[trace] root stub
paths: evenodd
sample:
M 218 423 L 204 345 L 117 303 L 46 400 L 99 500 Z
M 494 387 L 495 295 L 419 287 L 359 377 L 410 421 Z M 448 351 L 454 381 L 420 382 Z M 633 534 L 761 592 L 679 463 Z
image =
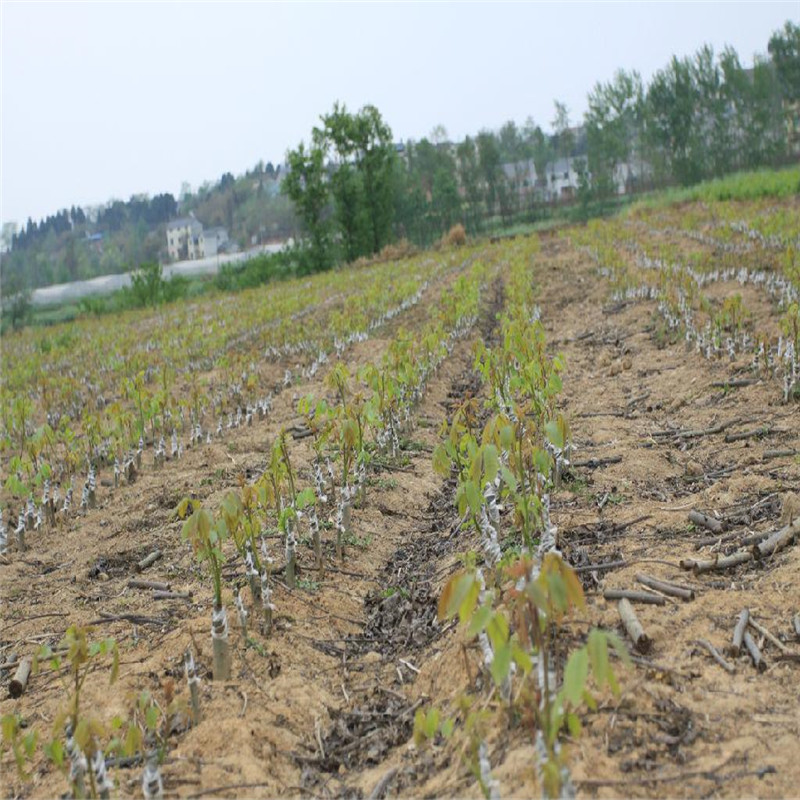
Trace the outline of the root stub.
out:
M 31 659 L 25 658 L 20 662 L 14 675 L 9 685 L 9 695 L 13 698 L 17 698 L 21 696 L 26 689 L 31 670 Z
M 652 641 L 644 631 L 628 598 L 619 599 L 618 608 L 619 614 L 628 635 L 637 651 L 643 654 L 648 653 L 652 648 Z

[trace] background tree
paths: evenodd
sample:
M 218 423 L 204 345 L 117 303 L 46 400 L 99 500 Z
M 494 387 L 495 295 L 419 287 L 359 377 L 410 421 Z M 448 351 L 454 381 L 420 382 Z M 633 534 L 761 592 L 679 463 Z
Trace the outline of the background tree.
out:
M 329 194 L 324 162 L 324 150 L 315 142 L 307 149 L 302 141 L 296 149 L 287 153 L 287 162 L 289 170 L 282 183 L 282 189 L 292 201 L 308 236 L 308 263 L 311 270 L 318 271 L 330 268 L 332 261 L 328 221 L 325 214 L 329 199 Z
M 565 104 L 555 99 L 554 103 L 555 115 L 552 122 L 552 126 L 554 133 L 554 144 L 555 150 L 560 158 L 569 159 L 575 143 L 573 134 L 570 125 L 568 108 Z
M 643 88 L 639 73 L 618 70 L 609 83 L 597 83 L 588 97 L 588 110 L 585 116 L 588 150 L 588 167 L 591 177 L 593 191 L 602 198 L 616 193 L 615 174 L 620 164 L 631 162 L 640 138 Z
M 768 51 L 776 70 L 781 91 L 784 99 L 790 102 L 800 101 L 800 25 L 788 20 L 783 29 L 774 33 L 768 43 Z
M 502 178 L 501 157 L 500 148 L 497 138 L 491 131 L 483 130 L 477 136 L 477 146 L 481 176 L 484 188 L 484 198 L 487 216 L 491 217 L 495 212 L 496 205 L 499 198 L 499 185 Z
M 466 204 L 466 226 L 468 230 L 477 232 L 481 229 L 482 214 L 481 203 L 482 199 L 481 180 L 481 171 L 478 151 L 475 141 L 468 136 L 457 146 L 458 172 L 460 183 L 463 188 Z

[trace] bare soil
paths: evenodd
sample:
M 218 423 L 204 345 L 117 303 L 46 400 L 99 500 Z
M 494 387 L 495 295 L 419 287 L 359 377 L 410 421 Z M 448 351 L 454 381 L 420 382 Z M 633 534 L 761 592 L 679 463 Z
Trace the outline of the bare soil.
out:
M 211 585 L 181 538 L 174 507 L 188 494 L 215 508 L 226 492 L 263 471 L 274 436 L 295 419 L 295 398 L 309 391 L 324 392 L 322 378 L 292 387 L 279 396 L 268 419 L 197 448 L 158 471 L 148 462 L 133 486 L 98 489 L 99 507 L 31 540 L 30 550 L 2 564 L 3 654 L 29 655 L 42 643 L 56 644 L 69 624 L 94 623 L 97 636 L 115 636 L 121 651 L 120 679 L 109 689 L 105 670 L 87 680 L 83 708 L 107 722 L 116 714 L 128 715 L 143 688 L 157 697 L 186 694 L 181 655 L 191 645 L 198 655 L 203 714 L 200 725 L 173 731 L 162 771 L 167 797 L 285 797 L 481 796 L 458 736 L 417 750 L 411 742 L 415 709 L 436 706 L 459 721 L 458 698 L 469 691 L 497 716 L 490 740 L 492 764 L 504 797 L 537 795 L 531 731 L 519 723 L 509 727 L 488 690 L 476 649 L 452 624 L 438 623 L 435 607 L 442 587 L 474 540 L 460 528 L 453 505 L 454 485 L 434 474 L 430 455 L 441 423 L 465 397 L 481 392 L 471 367 L 474 338 L 492 339 L 502 283 L 493 286 L 473 339 L 461 341 L 430 384 L 398 460 L 382 462 L 371 471 L 366 499 L 353 513 L 354 537 L 341 564 L 330 553 L 325 578 L 319 582 L 310 545 L 301 550 L 300 588 L 276 585 L 276 631 L 256 647 L 245 647 L 231 606 L 232 680 L 222 683 L 209 680 Z M 563 555 L 582 572 L 588 608 L 564 630 L 564 646 L 582 641 L 593 625 L 617 630 L 624 637 L 615 602 L 602 599 L 604 588 L 644 589 L 634 577 L 642 573 L 693 588 L 696 599 L 635 607 L 653 648 L 620 673 L 622 696 L 602 696 L 597 712 L 584 714 L 584 735 L 566 748 L 579 796 L 797 797 L 800 780 L 799 646 L 790 621 L 800 610 L 800 545 L 726 571 L 696 575 L 680 567 L 681 559 L 708 559 L 735 549 L 739 535 L 776 529 L 787 519 L 800 484 L 798 457 L 764 458 L 766 450 L 800 450 L 800 407 L 781 404 L 778 382 L 717 389 L 747 364 L 705 360 L 679 344 L 658 340 L 653 302 L 609 306 L 609 290 L 589 260 L 556 234 L 545 238 L 534 274 L 550 347 L 565 356 L 563 404 L 575 443 L 574 464 L 552 502 Z M 706 638 L 723 652 L 743 608 L 783 643 L 785 651 L 757 635 L 768 669 L 758 673 L 745 655 L 734 659 L 735 673 L 727 674 L 696 641 Z M 1 714 L 15 712 L 46 735 L 65 697 L 59 676 L 45 669 L 33 676 L 24 696 L 0 702 Z M 42 757 L 36 757 L 31 783 L 19 782 L 7 751 L 2 760 L 4 796 L 55 797 L 66 789 L 66 779 Z M 169 582 L 174 590 L 193 592 L 190 600 L 154 601 L 146 591 L 126 587 L 136 577 Z M 696 547 L 712 534 L 688 522 L 692 508 L 726 521 L 722 541 Z M 141 765 L 111 768 L 121 796 L 140 796 Z M 345 355 L 353 367 L 378 356 L 391 334 L 389 328 Z M 308 440 L 292 441 L 292 461 L 309 484 L 312 452 Z M 748 303 L 761 330 L 774 323 L 774 309 L 763 299 Z M 726 422 L 724 431 L 691 438 L 661 434 L 709 428 Z M 227 585 L 245 576 L 242 563 L 233 559 L 224 568 Z M 140 575 L 135 563 L 157 547 L 164 556 Z M 759 429 L 758 435 L 726 443 L 726 434 Z M 413 328 L 423 304 L 399 322 Z M 610 570 L 586 567 L 610 562 L 624 562 Z

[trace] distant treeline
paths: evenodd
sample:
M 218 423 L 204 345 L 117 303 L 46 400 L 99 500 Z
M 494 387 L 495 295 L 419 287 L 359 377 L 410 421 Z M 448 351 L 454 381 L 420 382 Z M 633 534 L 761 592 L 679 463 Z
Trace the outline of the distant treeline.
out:
M 283 185 L 303 223 L 309 262 L 315 269 L 375 253 L 395 238 L 404 238 L 426 246 L 458 222 L 474 233 L 492 226 L 534 221 L 552 213 L 553 203 L 572 202 L 584 217 L 604 211 L 620 194 L 674 185 L 687 186 L 737 170 L 779 165 L 797 160 L 800 153 L 800 27 L 790 21 L 768 41 L 768 56 L 757 57 L 752 67 L 745 69 L 732 47 L 717 55 L 706 45 L 692 57 L 674 58 L 645 85 L 637 72 L 618 71 L 610 82 L 596 84 L 588 97 L 588 109 L 581 126 L 571 126 L 566 105 L 556 102 L 552 136 L 530 120 L 521 128 L 511 121 L 497 132 L 483 131 L 456 144 L 448 142 L 444 129 L 397 149 L 390 130 L 377 109 L 369 105 L 354 115 L 337 104 L 312 131 L 310 140 L 289 153 L 290 174 Z
M 588 96 L 588 110 L 580 124 L 572 124 L 566 105 L 556 101 L 551 134 L 531 119 L 521 126 L 509 121 L 498 131 L 484 130 L 457 143 L 450 142 L 443 127 L 417 142 L 395 143 L 390 129 L 378 110 L 370 105 L 353 114 L 338 103 L 312 132 L 310 140 L 287 153 L 288 170 L 261 162 L 241 177 L 226 173 L 215 183 L 206 183 L 194 192 L 185 184 L 177 200 L 170 194 L 112 202 L 98 209 L 70 208 L 38 222 L 30 220 L 20 230 L 4 225 L 3 240 L 8 251 L 0 259 L 3 292 L 128 270 L 143 262 L 167 261 L 165 222 L 179 214 L 193 213 L 205 226 L 223 226 L 238 247 L 302 235 L 304 270 L 318 270 L 376 252 L 400 238 L 425 247 L 459 222 L 471 233 L 546 218 L 557 204 L 571 203 L 583 218 L 610 209 L 620 192 L 637 192 L 671 185 L 685 186 L 734 171 L 794 162 L 800 153 L 800 26 L 789 22 L 768 41 L 767 53 L 745 68 L 732 47 L 716 54 L 706 46 L 690 57 L 674 57 L 646 85 L 636 71 L 619 70 L 610 82 L 596 84 Z

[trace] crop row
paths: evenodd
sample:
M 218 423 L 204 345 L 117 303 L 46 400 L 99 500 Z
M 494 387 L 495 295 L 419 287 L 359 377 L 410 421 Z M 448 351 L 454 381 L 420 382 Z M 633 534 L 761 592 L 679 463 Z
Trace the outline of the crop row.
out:
M 113 467 L 113 485 L 132 481 L 143 466 L 145 449 L 151 448 L 156 466 L 182 455 L 184 446 L 198 445 L 269 414 L 272 400 L 271 378 L 278 378 L 278 363 L 301 359 L 294 372 L 310 379 L 329 358 L 417 305 L 428 287 L 435 294 L 475 256 L 463 252 L 432 261 L 413 260 L 402 264 L 381 265 L 359 272 L 360 282 L 349 293 L 337 292 L 321 302 L 322 289 L 336 286 L 320 279 L 322 286 L 306 293 L 309 281 L 280 287 L 285 303 L 298 308 L 286 324 L 263 324 L 259 334 L 225 341 L 223 354 L 215 359 L 209 355 L 201 366 L 183 350 L 169 355 L 164 343 L 173 338 L 176 310 L 166 316 L 163 329 L 152 331 L 146 348 L 139 352 L 139 372 L 94 365 L 79 352 L 74 356 L 71 381 L 42 366 L 33 385 L 24 390 L 10 380 L 3 387 L 4 494 L 7 504 L 23 504 L 16 518 L 17 541 L 22 544 L 25 529 L 36 529 L 59 513 L 66 514 L 95 505 L 99 470 Z M 275 311 L 270 293 L 262 292 L 255 310 L 269 315 Z M 296 376 L 284 367 L 282 380 L 272 380 L 278 388 L 292 385 Z M 84 477 L 79 503 L 73 499 L 73 478 Z M 217 314 L 231 313 L 227 299 L 214 309 Z M 110 394 L 110 401 L 89 403 Z M 57 402 L 54 398 L 56 385 L 62 389 Z M 0 515 L 0 547 L 4 528 Z M 102 338 L 106 328 L 94 333 Z M 33 498 L 41 491 L 41 503 Z M 175 377 L 182 373 L 182 385 Z
M 230 675 L 232 657 L 227 609 L 234 607 L 246 643 L 271 635 L 276 602 L 274 580 L 278 572 L 290 589 L 296 585 L 299 562 L 309 550 L 322 581 L 329 558 L 344 556 L 354 507 L 364 500 L 367 488 L 366 476 L 373 459 L 391 459 L 432 376 L 459 340 L 475 327 L 483 288 L 499 267 L 475 259 L 426 306 L 426 320 L 412 333 L 399 328 L 381 355 L 352 375 L 344 362 L 337 360 L 327 368 L 324 394 L 303 398 L 298 409 L 306 418 L 313 445 L 313 463 L 302 464 L 285 429 L 276 436 L 267 466 L 255 481 L 227 494 L 213 507 L 187 497 L 176 510 L 185 520 L 181 535 L 191 543 L 202 570 L 209 576 L 213 591 L 212 626 L 213 679 L 222 681 Z M 92 643 L 85 628 L 70 627 L 61 648 L 44 648 L 38 659 L 60 672 L 66 668 L 76 681 L 66 681 L 64 709 L 56 718 L 44 751 L 58 765 L 68 765 L 70 789 L 75 796 L 106 796 L 112 785 L 106 770 L 106 756 L 146 753 L 143 786 L 146 796 L 159 796 L 164 789 L 158 765 L 166 751 L 170 720 L 180 709 L 179 701 L 160 708 L 147 693 L 141 693 L 129 717 L 117 717 L 109 724 L 80 703 L 81 685 L 95 664 L 107 656 L 112 663 L 111 679 L 116 677 L 117 648 L 112 639 Z M 22 732 L 15 717 L 4 718 L 4 737 L 10 742 L 21 769 L 35 756 L 37 731 Z M 192 721 L 197 722 L 202 714 L 193 653 L 186 652 L 185 667 Z M 240 557 L 246 568 L 242 581 L 232 584 L 221 567 L 232 556 Z M 325 531 L 332 531 L 335 539 L 328 542 Z M 280 539 L 280 551 L 275 550 L 274 539 Z
M 682 336 L 689 347 L 709 359 L 726 357 L 733 361 L 742 354 L 750 358 L 754 374 L 777 377 L 781 384 L 783 400 L 787 401 L 800 393 L 800 265 L 793 247 L 782 245 L 780 254 L 768 252 L 762 243 L 753 247 L 745 257 L 739 250 L 720 249 L 695 237 L 690 251 L 664 239 L 664 231 L 650 228 L 641 220 L 633 224 L 622 221 L 594 223 L 582 231 L 572 233 L 572 240 L 596 261 L 601 275 L 611 282 L 613 302 L 655 301 L 668 337 Z M 767 328 L 756 329 L 740 293 L 728 291 L 721 303 L 716 303 L 702 290 L 718 283 L 751 286 L 766 295 L 775 308 L 776 323 Z
M 607 684 L 616 691 L 618 686 L 608 663 L 608 643 L 626 653 L 614 635 L 597 630 L 590 631 L 586 645 L 573 650 L 564 664 L 555 654 L 562 620 L 584 602 L 580 581 L 558 551 L 558 534 L 550 515 L 550 494 L 569 462 L 569 429 L 558 409 L 563 364 L 560 356 L 549 356 L 532 286 L 535 248 L 515 253 L 507 266 L 506 307 L 500 318 L 498 344 L 478 346 L 476 362 L 487 398 L 481 406 L 475 399 L 466 400 L 455 414 L 434 454 L 434 467 L 444 476 L 456 475 L 455 501 L 463 524 L 473 528 L 481 549 L 465 556 L 466 568 L 453 575 L 445 587 L 438 607 L 441 618 L 459 617 L 469 640 L 477 638 L 482 664 L 501 700 L 495 722 L 501 725 L 514 718 L 533 719 L 534 769 L 545 797 L 572 796 L 568 766 L 559 739 L 565 728 L 576 738 L 580 729 L 578 712 L 584 703 L 594 704 L 588 689 L 590 670 L 598 690 Z M 492 774 L 486 715 L 479 710 L 488 701 L 463 698 L 461 722 L 473 771 L 486 797 L 500 796 Z M 438 711 L 418 712 L 414 730 L 418 745 L 437 734 L 431 721 L 441 719 Z M 452 732 L 453 719 L 439 723 Z

